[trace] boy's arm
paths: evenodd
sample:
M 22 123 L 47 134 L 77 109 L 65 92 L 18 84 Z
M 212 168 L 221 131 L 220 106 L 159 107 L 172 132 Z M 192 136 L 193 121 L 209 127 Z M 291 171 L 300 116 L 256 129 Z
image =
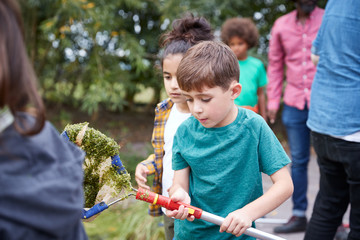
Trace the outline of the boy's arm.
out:
M 247 228 L 250 227 L 252 222 L 261 217 L 265 215 L 279 206 L 291 196 L 293 192 L 293 185 L 291 177 L 288 170 L 286 166 L 285 166 L 279 170 L 271 175 L 270 177 L 273 183 L 269 190 L 260 197 L 242 208 L 231 213 L 226 217 L 223 223 L 220 228 L 220 233 L 225 231 L 233 234 L 239 236 L 244 233 Z
M 293 191 L 293 183 L 286 165 L 279 170 L 272 174 L 270 177 L 273 183 L 269 190 L 260 197 L 242 208 L 244 211 L 249 212 L 251 217 L 253 221 L 265 215 L 279 206 L 288 199 L 292 195 Z
M 169 196 L 171 196 L 180 188 L 182 188 L 187 194 L 189 191 L 189 179 L 190 167 L 186 167 L 186 168 L 179 170 L 175 170 L 174 172 L 173 183 L 169 190 Z M 179 199 L 178 201 L 180 201 Z
M 188 204 L 190 204 L 191 201 L 188 193 L 189 191 L 189 179 L 190 167 L 186 167 L 186 168 L 180 170 L 176 170 L 174 173 L 173 184 L 169 190 L 169 195 L 174 202 L 180 202 L 178 201 Z M 187 219 L 190 221 L 194 221 L 194 216 L 192 215 L 188 218 L 189 213 L 188 208 L 184 208 L 184 207 L 185 206 L 181 205 L 178 210 L 171 211 L 169 210 L 166 211 L 166 215 L 169 217 L 173 217 L 177 219 L 183 219 L 181 220 Z

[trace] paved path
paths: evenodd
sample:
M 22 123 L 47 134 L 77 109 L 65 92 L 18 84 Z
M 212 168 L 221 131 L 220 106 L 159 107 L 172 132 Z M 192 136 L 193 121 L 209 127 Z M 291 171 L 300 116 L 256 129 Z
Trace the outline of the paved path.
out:
M 308 208 L 306 214 L 309 221 L 312 211 L 315 198 L 318 191 L 319 183 L 319 171 L 318 166 L 316 160 L 316 156 L 313 154 L 310 160 L 308 173 L 309 175 L 308 198 Z M 285 203 L 267 215 L 266 218 L 272 221 L 279 221 L 277 220 L 283 221 L 288 219 L 291 215 L 292 207 L 292 202 L 289 198 Z M 257 229 L 273 234 L 273 228 L 282 224 L 268 223 L 257 223 Z M 277 236 L 284 238 L 288 240 L 302 240 L 304 237 L 304 232 L 299 233 L 285 234 L 278 234 Z M 266 175 L 264 175 L 263 178 L 264 191 L 269 188 L 272 184 L 270 178 Z M 348 210 L 344 217 L 344 223 L 348 223 L 349 216 L 349 212 Z

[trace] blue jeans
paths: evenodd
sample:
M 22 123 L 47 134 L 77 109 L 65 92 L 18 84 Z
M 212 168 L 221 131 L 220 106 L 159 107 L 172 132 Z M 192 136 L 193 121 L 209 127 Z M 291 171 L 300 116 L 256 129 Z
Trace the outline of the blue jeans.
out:
M 290 148 L 292 164 L 291 165 L 291 174 L 294 186 L 294 192 L 292 197 L 293 205 L 293 215 L 301 217 L 305 215 L 308 203 L 307 199 L 308 175 L 307 171 L 310 154 L 310 131 L 306 124 L 308 117 L 308 110 L 306 106 L 304 110 L 302 110 L 286 105 L 284 107 L 282 114 L 282 121 L 286 128 L 289 146 Z
M 326 135 L 312 132 L 311 136 L 316 153 L 317 153 L 320 172 L 320 180 L 319 191 L 316 198 L 311 218 L 306 231 L 304 240 L 332 240 L 336 232 L 337 228 L 342 222 L 343 216 L 347 209 L 349 202 L 351 206 L 350 215 L 350 232 L 348 236 L 348 240 L 360 239 L 360 143 L 346 141 Z

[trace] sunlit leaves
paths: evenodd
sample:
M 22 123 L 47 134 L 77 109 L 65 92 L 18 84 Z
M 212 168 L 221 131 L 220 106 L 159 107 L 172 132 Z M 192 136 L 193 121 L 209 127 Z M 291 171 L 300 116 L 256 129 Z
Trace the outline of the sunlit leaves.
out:
M 258 48 L 249 52 L 266 61 L 269 31 L 276 19 L 294 8 L 293 1 L 275 0 L 244 0 L 240 1 L 228 0 L 117 0 L 20 0 L 25 24 L 26 37 L 30 58 L 33 62 L 43 90 L 45 100 L 63 103 L 73 102 L 73 105 L 82 106 L 83 110 L 91 114 L 100 108 L 120 110 L 132 104 L 133 98 L 141 89 L 149 87 L 154 89 L 158 98 L 162 84 L 155 65 L 158 61 L 159 43 L 159 36 L 170 28 L 173 20 L 181 17 L 190 12 L 197 16 L 203 16 L 211 22 L 214 32 L 218 35 L 222 22 L 231 17 L 249 17 L 253 19 L 259 29 L 261 35 Z M 109 98 L 109 94 L 113 95 L 115 83 L 122 87 L 122 94 Z M 61 99 L 64 93 L 54 93 L 62 89 L 66 86 L 68 94 Z M 326 0 L 319 0 L 319 5 L 324 7 Z M 53 84 L 45 84 L 50 78 Z M 80 84 L 82 91 L 78 91 Z M 104 95 L 107 91 L 111 92 Z

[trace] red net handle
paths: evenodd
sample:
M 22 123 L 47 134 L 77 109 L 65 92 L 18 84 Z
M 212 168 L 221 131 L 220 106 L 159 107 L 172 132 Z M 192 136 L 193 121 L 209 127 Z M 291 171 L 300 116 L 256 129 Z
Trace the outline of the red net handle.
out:
M 169 210 L 178 210 L 181 205 L 189 209 L 189 215 L 192 215 L 199 220 L 202 214 L 203 210 L 185 203 L 172 201 L 170 198 L 164 196 L 150 191 L 142 188 L 139 188 L 137 193 L 136 195 L 136 199 L 147 202 L 153 204 L 161 206 Z

